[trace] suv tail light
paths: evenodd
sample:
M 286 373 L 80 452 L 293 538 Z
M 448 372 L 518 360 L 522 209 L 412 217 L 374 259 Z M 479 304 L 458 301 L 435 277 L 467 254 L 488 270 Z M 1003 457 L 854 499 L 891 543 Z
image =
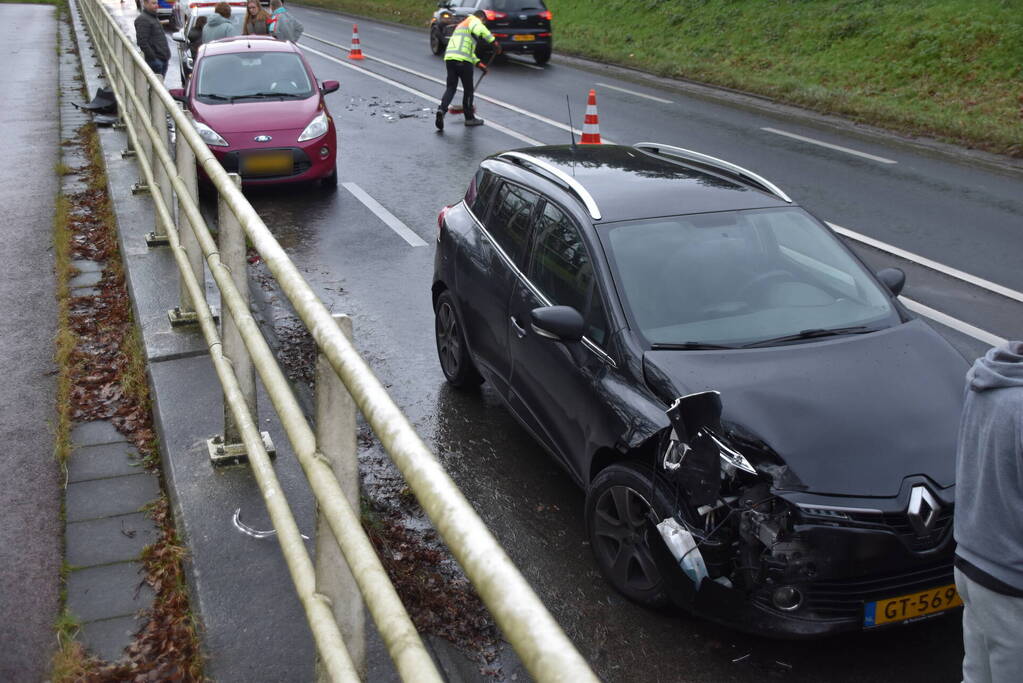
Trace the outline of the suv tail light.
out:
M 452 208 L 452 205 L 448 205 L 443 207 L 440 211 L 438 215 L 438 242 L 440 239 L 441 233 L 443 229 L 444 224 L 444 220 L 447 212 Z
M 540 12 L 539 15 L 540 18 L 548 20 L 552 20 L 552 12 L 549 10 L 545 10 L 547 11 Z
M 486 17 L 487 21 L 493 21 L 497 19 L 503 19 L 508 17 L 507 13 L 498 11 L 490 10 L 484 10 Z

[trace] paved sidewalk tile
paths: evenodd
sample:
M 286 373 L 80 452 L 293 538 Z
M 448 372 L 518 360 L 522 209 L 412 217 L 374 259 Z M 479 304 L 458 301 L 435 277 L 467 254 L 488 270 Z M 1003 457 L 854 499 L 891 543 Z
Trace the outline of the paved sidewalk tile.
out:
M 68 522 L 74 522 L 132 513 L 139 511 L 142 507 L 156 499 L 160 493 L 158 477 L 147 473 L 140 473 L 126 476 L 72 483 L 67 487 L 66 500 L 66 518 Z
M 76 482 L 125 475 L 139 474 L 143 472 L 140 455 L 135 447 L 128 443 L 112 443 L 78 448 L 73 451 L 69 461 L 69 482 Z
M 121 617 L 112 619 L 84 623 L 77 639 L 92 653 L 98 656 L 105 661 L 115 661 L 121 658 L 124 648 L 128 646 L 133 639 L 134 634 L 140 630 L 145 623 L 145 619 L 138 617 Z
M 67 583 L 67 608 L 81 621 L 85 622 L 122 616 L 134 616 L 138 611 L 151 607 L 154 594 L 152 589 L 143 581 L 142 565 L 135 562 L 123 562 L 75 570 L 70 573 Z
M 70 280 L 68 284 L 71 289 L 78 289 L 86 287 L 93 287 L 101 281 L 102 277 L 102 272 L 95 272 L 84 272 L 77 275 Z
M 93 422 L 78 423 L 71 430 L 71 441 L 77 446 L 93 445 L 126 441 L 125 437 L 119 433 L 109 421 L 91 421 Z
M 144 547 L 155 542 L 158 537 L 158 532 L 153 522 L 142 513 L 126 515 L 82 522 L 69 523 L 66 527 L 65 536 L 65 560 L 70 566 L 83 567 L 133 560 L 137 559 Z

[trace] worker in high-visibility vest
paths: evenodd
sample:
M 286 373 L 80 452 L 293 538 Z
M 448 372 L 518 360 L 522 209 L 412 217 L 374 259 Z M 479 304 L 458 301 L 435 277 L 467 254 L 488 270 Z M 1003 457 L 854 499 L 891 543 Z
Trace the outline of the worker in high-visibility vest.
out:
M 444 117 L 457 89 L 458 82 L 461 81 L 463 90 L 463 109 L 466 126 L 477 126 L 483 124 L 483 120 L 475 116 L 473 106 L 473 67 L 477 66 L 485 72 L 487 67 L 475 55 L 477 40 L 482 39 L 493 45 L 497 53 L 501 53 L 501 48 L 482 20 L 486 16 L 484 10 L 477 10 L 457 25 L 448 43 L 444 58 L 447 71 L 446 89 L 436 114 L 435 123 L 438 130 L 443 130 Z

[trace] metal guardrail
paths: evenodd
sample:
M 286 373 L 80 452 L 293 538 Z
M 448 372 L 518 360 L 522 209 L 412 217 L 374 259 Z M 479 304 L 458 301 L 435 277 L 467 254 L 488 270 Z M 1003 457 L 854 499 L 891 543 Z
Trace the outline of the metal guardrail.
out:
M 211 457 L 245 454 L 264 498 L 294 584 L 312 630 L 320 662 L 320 677 L 335 681 L 360 680 L 365 654 L 361 594 L 403 681 L 438 681 L 442 680 L 360 523 L 354 408 L 358 407 L 532 676 L 539 681 L 596 681 L 594 674 L 350 342 L 350 320 L 333 318 L 240 191 L 240 177 L 225 171 L 196 132 L 190 115 L 178 106 L 100 0 L 72 0 L 81 12 L 106 77 L 117 98 L 131 153 L 137 157 L 141 179 L 132 191 L 150 191 L 155 209 L 155 228 L 148 238 L 151 247 L 168 244 L 180 271 L 180 306 L 169 313 L 172 323 L 199 325 L 225 396 L 225 435 L 211 439 Z M 249 309 L 245 238 L 255 247 L 318 346 L 315 431 L 311 428 Z M 255 373 L 258 372 L 318 502 L 316 567 L 309 556 L 267 454 L 268 438 L 259 432 L 255 416 Z M 201 217 L 197 201 L 197 163 L 218 191 L 219 245 Z M 205 267 L 218 285 L 224 310 L 221 332 L 204 297 Z M 173 159 L 168 146 L 166 116 L 173 118 L 177 135 Z

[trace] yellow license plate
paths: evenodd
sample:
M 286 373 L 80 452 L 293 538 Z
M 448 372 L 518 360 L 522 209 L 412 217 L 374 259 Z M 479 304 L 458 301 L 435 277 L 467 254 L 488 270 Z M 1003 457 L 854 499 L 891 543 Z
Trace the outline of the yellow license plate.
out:
M 954 584 L 948 585 L 916 593 L 865 604 L 865 614 L 864 627 L 870 627 L 910 620 L 934 614 L 963 605 Z
M 242 159 L 242 175 L 262 175 L 269 176 L 290 174 L 293 169 L 293 157 L 291 151 L 285 152 L 275 152 L 245 155 Z
M 531 34 L 520 34 L 513 36 L 513 41 L 531 41 L 535 40 L 535 36 Z

